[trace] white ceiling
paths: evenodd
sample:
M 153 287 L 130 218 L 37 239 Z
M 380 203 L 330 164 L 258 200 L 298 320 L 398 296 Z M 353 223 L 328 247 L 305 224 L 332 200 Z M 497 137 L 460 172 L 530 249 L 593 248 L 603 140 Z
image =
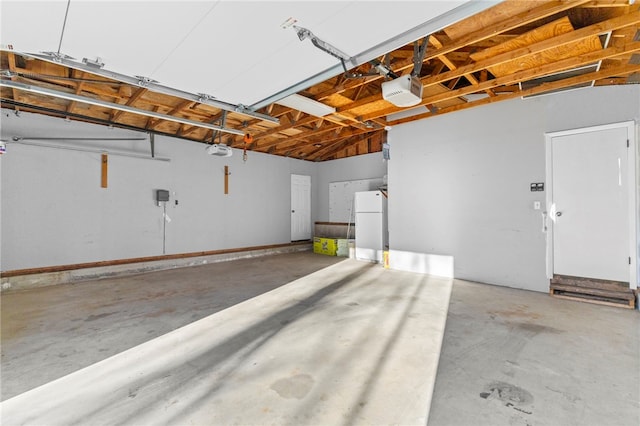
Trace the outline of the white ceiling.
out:
M 71 0 L 60 52 L 78 60 L 102 58 L 106 69 L 127 75 L 150 77 L 163 85 L 194 93 L 204 93 L 234 104 L 252 105 L 329 69 L 337 69 L 338 60 L 314 47 L 309 40 L 300 41 L 293 28 L 282 29 L 281 25 L 289 18 L 295 18 L 297 25 L 308 29 L 321 39 L 351 56 L 356 56 L 390 40 L 396 42 L 401 34 L 469 2 L 460 0 L 434 1 L 134 1 Z M 0 41 L 4 50 L 9 44 L 17 51 L 35 53 L 46 51 L 58 51 L 67 4 L 67 0 L 37 1 L 2 0 L 0 4 L 1 20 Z M 449 22 L 434 22 L 438 29 Z M 387 51 L 400 47 L 389 45 Z M 474 1 L 476 10 L 480 1 Z

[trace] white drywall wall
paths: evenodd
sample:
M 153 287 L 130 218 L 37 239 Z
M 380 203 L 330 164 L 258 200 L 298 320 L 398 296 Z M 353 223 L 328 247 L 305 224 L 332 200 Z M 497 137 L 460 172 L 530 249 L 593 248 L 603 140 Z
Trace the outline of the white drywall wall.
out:
M 318 202 L 317 221 L 330 221 L 330 184 L 334 182 L 356 181 L 368 179 L 381 180 L 387 173 L 387 161 L 383 160 L 382 152 L 375 153 L 357 156 L 325 162 L 317 163 L 318 187 L 317 185 Z
M 408 252 L 454 256 L 454 277 L 544 292 L 548 291 L 548 281 L 545 275 L 545 235 L 541 231 L 541 213 L 533 209 L 533 201 L 544 202 L 545 192 L 530 192 L 529 183 L 545 181 L 545 132 L 562 130 L 630 120 L 640 120 L 640 86 L 599 87 L 528 99 L 507 101 L 397 126 L 389 132 L 388 139 L 391 146 L 391 159 L 388 164 L 390 249 Z
M 108 188 L 100 188 L 100 153 L 83 152 L 10 143 L 1 159 L 2 247 L 2 270 L 8 270 L 159 255 L 163 254 L 163 208 L 156 205 L 153 194 L 156 189 L 171 190 L 171 200 L 167 204 L 167 213 L 172 222 L 166 223 L 166 253 L 170 254 L 285 243 L 290 242 L 290 173 L 310 175 L 312 180 L 312 212 L 318 203 L 314 187 L 316 180 L 314 163 L 249 152 L 246 164 L 242 159 L 242 152 L 236 149 L 230 159 L 206 155 L 202 144 L 161 136 L 155 136 L 155 156 L 170 158 L 168 162 L 109 155 Z M 146 137 L 144 134 L 31 114 L 2 110 L 2 139 L 10 139 L 14 136 L 80 137 L 85 138 Z M 150 154 L 149 141 L 102 141 L 72 142 L 63 140 L 50 143 Z M 230 167 L 229 194 L 224 196 L 224 164 Z

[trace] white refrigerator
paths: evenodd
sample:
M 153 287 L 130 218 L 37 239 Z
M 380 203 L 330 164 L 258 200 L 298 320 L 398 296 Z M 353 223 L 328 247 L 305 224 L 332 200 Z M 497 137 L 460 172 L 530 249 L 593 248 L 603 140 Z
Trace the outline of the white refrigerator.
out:
M 383 251 L 387 249 L 388 241 L 387 234 L 387 218 L 386 211 L 387 201 L 385 195 L 380 191 L 366 191 L 354 193 L 356 238 L 355 239 L 355 259 L 381 263 L 383 258 Z

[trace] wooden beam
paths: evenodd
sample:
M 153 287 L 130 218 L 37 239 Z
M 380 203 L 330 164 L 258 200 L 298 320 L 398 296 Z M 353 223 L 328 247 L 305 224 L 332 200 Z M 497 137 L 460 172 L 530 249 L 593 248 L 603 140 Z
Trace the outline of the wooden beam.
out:
M 336 152 L 345 148 L 349 144 L 349 140 L 339 140 L 339 141 L 331 143 L 306 156 L 306 159 L 310 161 L 322 161 L 322 158 L 326 158 L 326 156 L 331 155 Z
M 351 144 L 366 140 L 371 137 L 377 137 L 375 136 L 384 132 L 383 128 L 374 132 L 366 134 L 356 135 L 359 136 L 355 138 L 344 139 L 340 139 L 335 142 L 327 144 L 321 148 L 311 154 L 306 156 L 306 159 L 312 161 L 322 161 L 332 155 L 342 150 Z
M 349 137 L 365 133 L 371 133 L 380 129 L 362 129 L 354 128 L 346 130 L 342 127 L 331 127 L 318 131 L 314 130 L 307 132 L 303 135 L 297 135 L 294 137 L 287 137 L 284 142 L 290 142 L 311 137 L 321 138 L 322 143 L 330 142 L 336 140 L 340 140 Z M 270 148 L 281 144 L 284 140 L 277 140 L 273 141 L 268 141 L 256 147 L 261 150 Z M 310 144 L 316 143 L 316 141 L 310 140 L 303 143 Z M 333 136 L 329 135 L 333 132 Z
M 107 188 L 108 186 L 108 155 L 107 153 L 103 153 L 102 155 L 101 153 L 101 188 Z
M 410 117 L 389 122 L 389 125 L 396 125 L 408 122 L 469 108 L 524 96 L 530 96 L 581 84 L 610 77 L 626 75 L 636 72 L 640 72 L 640 64 L 628 64 L 622 66 L 614 67 L 595 72 L 558 81 L 545 83 L 530 89 L 504 94 L 494 97 L 490 97 L 476 101 L 460 105 L 456 105 L 439 110 L 437 114 L 426 113 Z
M 136 102 L 145 94 L 148 89 L 144 88 L 138 88 L 127 101 L 125 104 L 127 106 L 131 106 Z M 112 111 L 110 120 L 112 121 L 116 121 L 124 112 L 125 111 L 118 110 L 116 111 Z
M 613 47 L 605 49 L 601 51 L 584 54 L 580 56 L 563 60 L 533 69 L 523 71 L 510 75 L 479 83 L 477 86 L 471 86 L 431 96 L 424 98 L 419 105 L 425 105 L 444 101 L 450 99 L 478 92 L 488 88 L 495 88 L 501 86 L 507 86 L 533 79 L 539 76 L 553 74 L 562 71 L 627 54 L 640 51 L 640 42 L 628 43 L 624 48 L 617 47 Z M 377 111 L 363 118 L 370 119 L 395 113 L 404 110 L 401 108 L 391 107 L 386 109 Z
M 294 124 L 299 120 L 303 113 L 301 112 L 303 111 L 295 111 L 293 112 L 292 113 L 292 123 L 294 123 Z
M 182 132 L 182 136 L 186 136 L 194 132 L 203 128 L 196 126 L 190 126 L 192 127 L 185 128 Z M 212 118 L 208 120 L 209 125 L 210 124 L 214 124 L 218 121 L 220 120 L 224 113 L 220 112 L 212 117 Z M 205 136 L 202 141 L 206 140 L 206 138 L 209 132 L 206 132 Z
M 85 83 L 82 80 L 81 82 L 77 82 L 75 91 L 75 95 L 79 95 L 82 91 L 82 89 Z M 71 101 L 67 107 L 67 112 L 72 113 L 77 103 L 76 101 Z M 85 74 L 81 71 L 72 70 L 72 76 L 75 76 L 75 78 L 80 78 Z
M 601 23 L 596 24 L 536 43 L 532 45 L 501 54 L 474 64 L 467 65 L 433 76 L 422 78 L 422 82 L 425 87 L 446 82 L 453 79 L 462 77 L 473 72 L 488 68 L 551 48 L 570 43 L 596 35 L 606 33 L 613 30 L 640 23 L 640 11 L 635 13 L 617 17 Z M 382 100 L 382 95 L 378 94 L 338 108 L 339 112 L 348 111 L 375 101 Z M 404 108 L 389 107 L 380 115 L 373 113 L 362 118 L 366 120 L 379 117 L 404 110 Z M 472 87 L 478 88 L 483 87 L 491 88 L 499 86 L 500 84 L 482 86 L 478 84 Z M 435 102 L 430 97 L 423 99 L 422 105 Z M 474 93 L 478 91 L 464 88 L 465 94 Z M 547 66 L 542 66 L 534 70 L 541 70 Z M 564 63 L 569 60 L 564 60 L 555 63 Z M 536 75 L 544 75 L 541 71 Z M 453 97 L 445 97 L 450 100 Z M 450 93 L 457 93 L 456 90 Z
M 9 71 L 13 73 L 17 72 L 17 68 L 16 64 L 15 55 L 14 53 L 9 52 L 7 56 L 8 60 Z M 19 91 L 15 89 L 12 89 L 12 96 L 14 100 L 18 101 L 19 99 Z M 10 81 L 16 81 L 18 77 L 12 76 Z M 20 108 L 16 108 L 17 111 Z
M 174 115 L 184 109 L 196 103 L 196 101 L 188 100 L 184 100 L 170 110 L 170 111 L 164 114 L 168 115 Z M 161 124 L 165 120 L 158 119 L 154 119 L 147 125 L 147 129 L 152 130 Z
M 230 174 L 228 165 L 225 165 L 224 168 L 224 195 L 229 194 L 229 176 Z
M 537 43 L 508 52 L 471 64 L 434 76 L 427 77 L 422 79 L 423 85 L 426 86 L 437 84 L 481 70 L 505 63 L 513 60 L 549 49 L 569 44 L 576 41 L 605 33 L 632 25 L 640 23 L 640 12 L 629 14 L 618 17 L 555 37 L 550 38 Z
M 458 67 L 443 54 L 436 57 L 439 60 L 451 70 L 456 70 Z M 429 40 L 433 46 L 437 49 L 442 49 L 443 45 L 438 39 L 438 38 L 433 35 L 429 37 Z M 465 78 L 473 85 L 478 85 L 479 81 L 471 74 L 465 74 Z M 485 92 L 492 96 L 496 96 L 494 92 L 490 89 Z
M 517 14 L 489 28 L 485 28 L 481 30 L 471 33 L 454 42 L 445 44 L 442 48 L 431 52 L 427 52 L 424 59 L 425 62 L 438 56 L 447 54 L 470 45 L 490 38 L 508 31 L 589 2 L 589 0 L 559 1 L 546 2 L 540 6 L 519 14 Z M 361 81 L 351 81 L 321 93 L 314 96 L 314 100 L 321 100 L 333 94 L 337 93 L 382 79 L 382 76 L 373 76 Z M 393 65 L 393 70 L 398 73 L 413 66 L 413 59 L 408 59 Z M 466 19 L 473 19 L 472 17 Z
M 259 134 L 254 135 L 254 141 L 261 139 L 266 137 L 283 131 L 293 127 L 289 125 L 284 125 L 280 124 L 282 125 L 277 126 Z M 296 126 L 301 126 L 306 125 L 312 123 L 318 119 L 318 117 L 312 116 L 308 116 L 301 119 L 296 123 Z

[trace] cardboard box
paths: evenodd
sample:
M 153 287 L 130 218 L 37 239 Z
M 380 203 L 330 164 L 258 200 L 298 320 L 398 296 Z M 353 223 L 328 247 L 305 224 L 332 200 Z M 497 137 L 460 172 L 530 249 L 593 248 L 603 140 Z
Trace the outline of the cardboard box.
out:
M 349 255 L 349 246 L 348 244 L 349 240 L 345 239 L 338 239 L 337 242 L 337 248 L 336 255 L 340 257 L 348 257 Z
M 314 237 L 314 241 L 313 246 L 314 253 L 323 254 L 332 256 L 336 255 L 338 244 L 338 240 L 333 238 L 326 238 Z

